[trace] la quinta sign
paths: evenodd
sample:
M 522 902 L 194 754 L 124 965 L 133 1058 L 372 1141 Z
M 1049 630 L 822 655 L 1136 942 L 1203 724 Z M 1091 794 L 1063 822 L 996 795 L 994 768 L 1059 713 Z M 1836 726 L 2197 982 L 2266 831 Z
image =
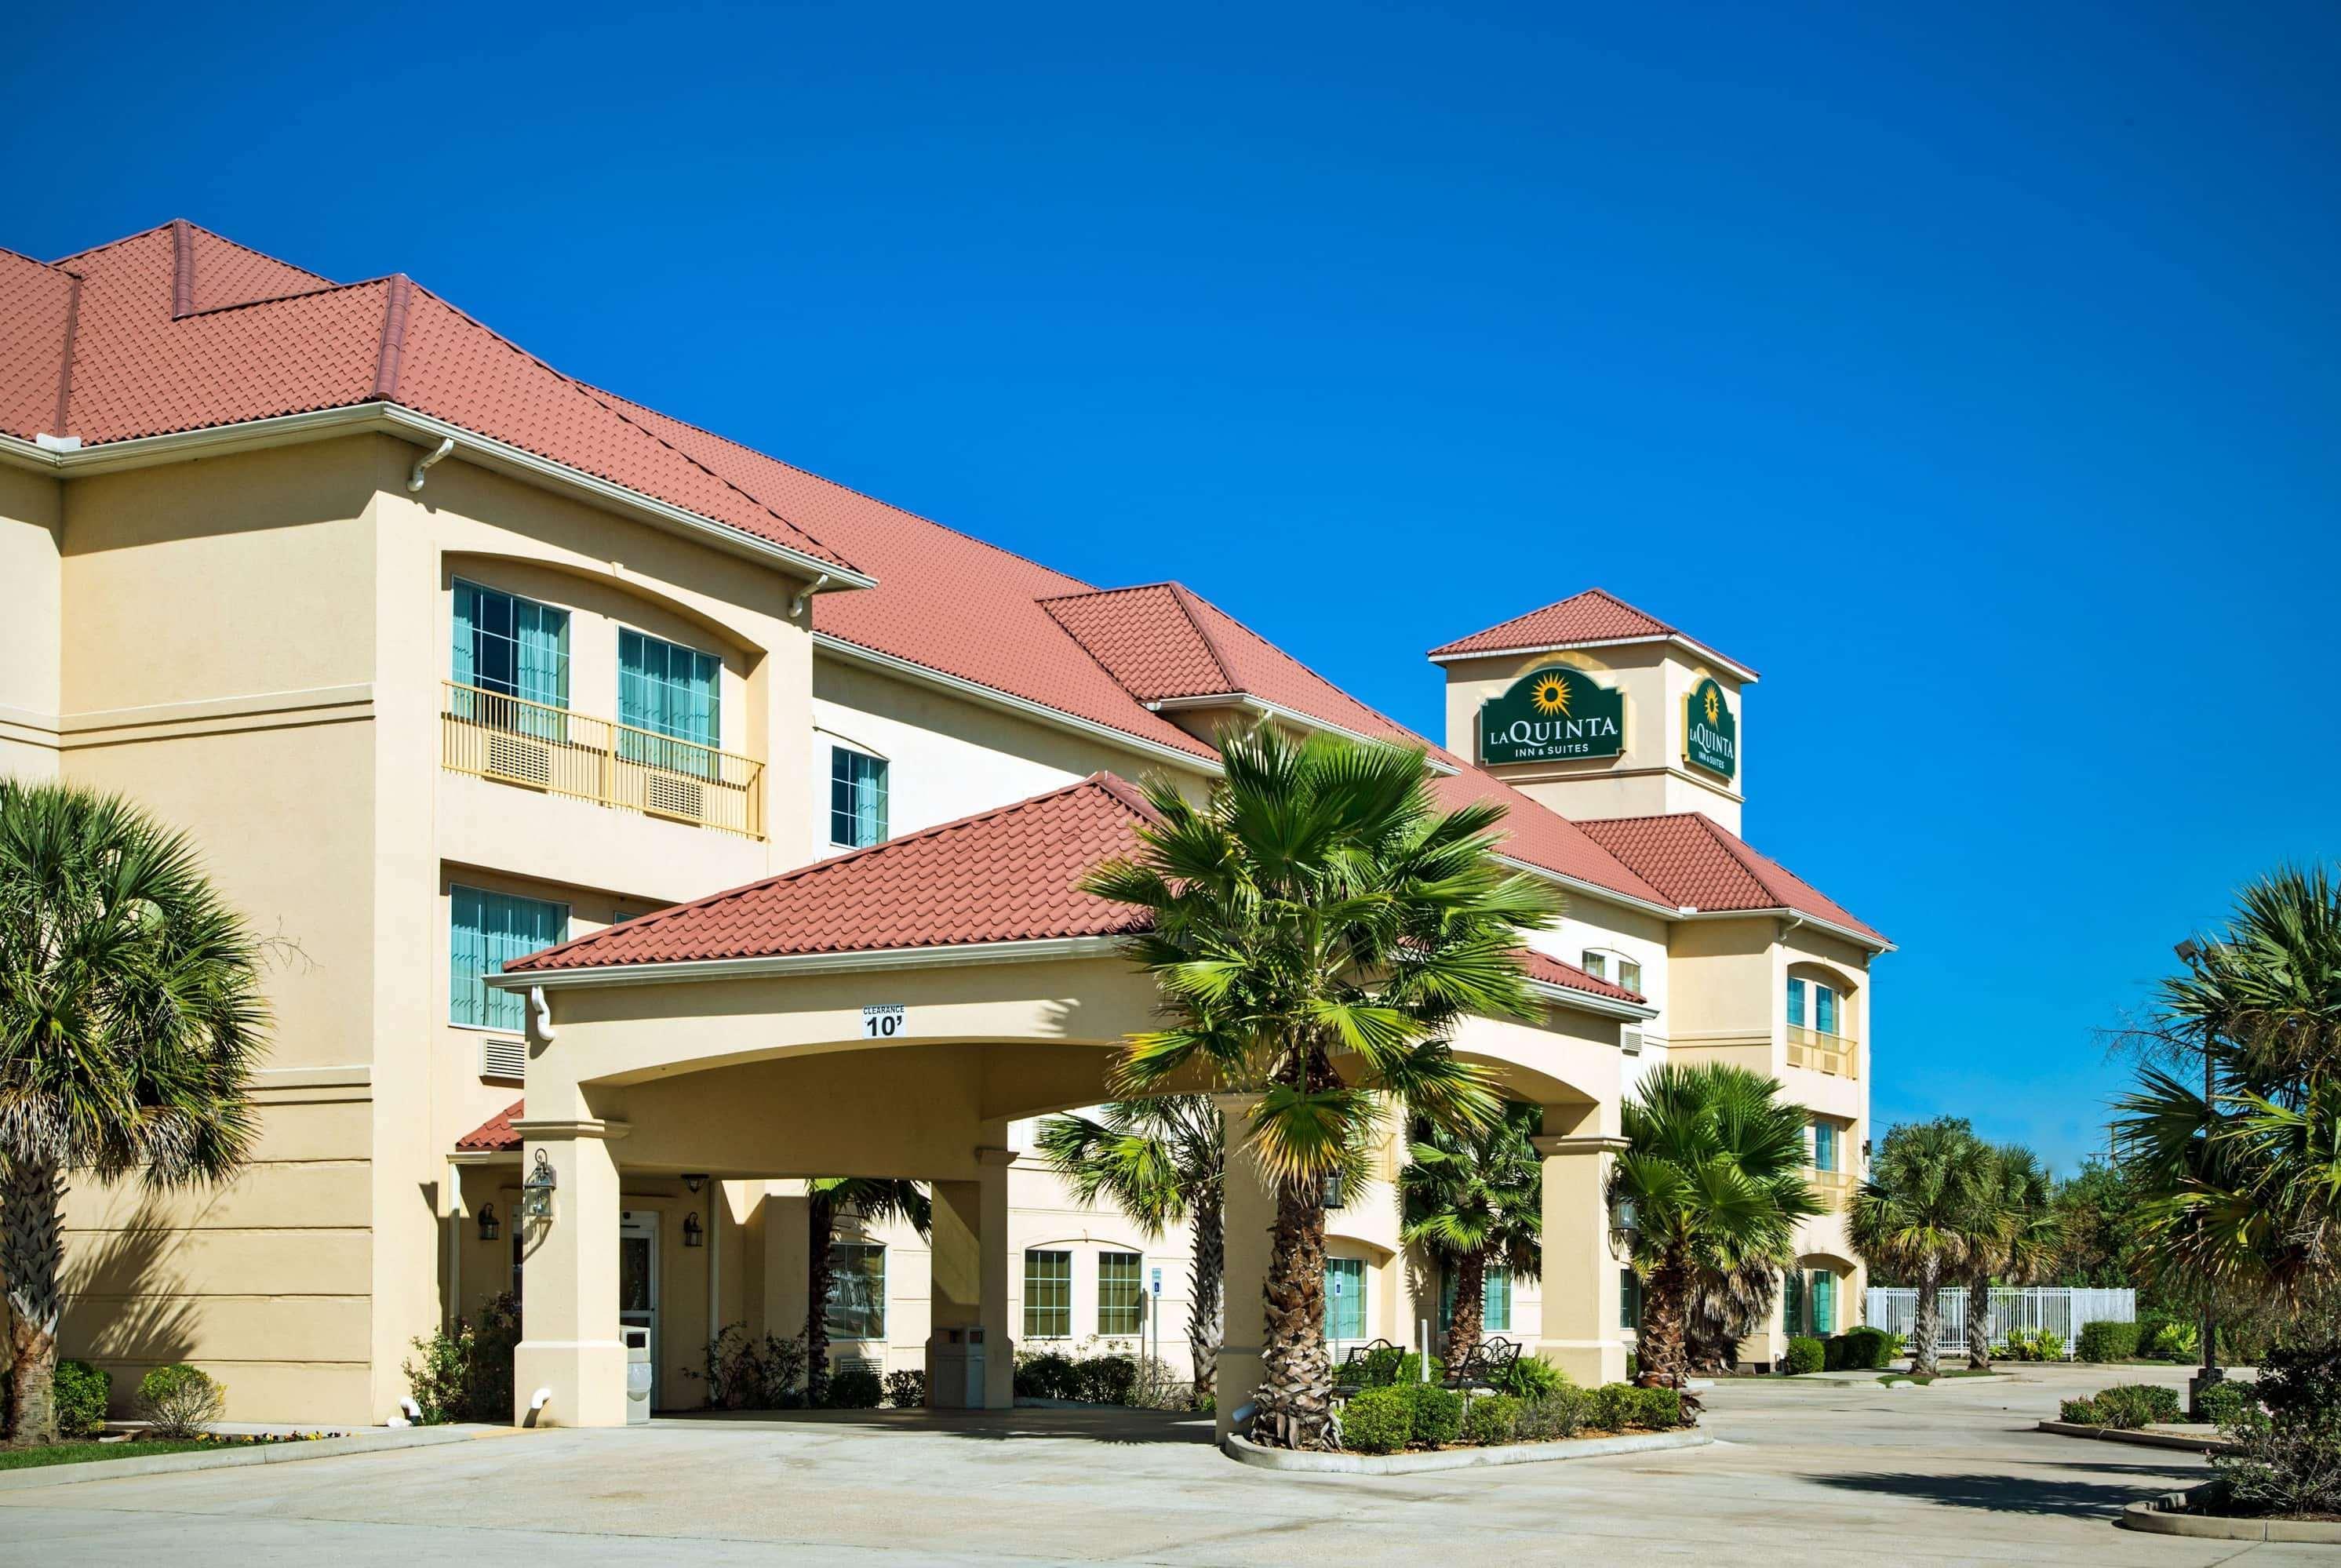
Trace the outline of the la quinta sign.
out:
M 1728 781 L 1736 777 L 1738 757 L 1736 719 L 1717 680 L 1703 678 L 1686 697 L 1685 760 Z
M 1481 706 L 1479 721 L 1480 761 L 1489 765 L 1540 761 L 1615 758 L 1623 751 L 1624 698 L 1621 692 L 1598 684 L 1581 670 L 1557 664 L 1534 670 Z

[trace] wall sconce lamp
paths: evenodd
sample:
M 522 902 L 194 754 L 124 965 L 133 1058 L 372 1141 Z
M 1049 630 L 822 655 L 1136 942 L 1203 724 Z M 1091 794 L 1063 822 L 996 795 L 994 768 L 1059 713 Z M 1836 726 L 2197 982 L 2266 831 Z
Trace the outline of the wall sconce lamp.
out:
M 501 1225 L 492 1203 L 483 1203 L 476 1216 L 479 1240 L 485 1242 L 493 1242 L 500 1238 Z
M 535 1151 L 533 1166 L 522 1187 L 520 1216 L 523 1224 L 549 1224 L 553 1216 L 553 1197 L 557 1186 L 557 1178 L 544 1149 L 540 1148 Z
M 692 1195 L 700 1193 L 709 1178 L 705 1173 L 684 1173 L 681 1177 L 688 1192 Z
M 682 1226 L 683 1245 L 688 1248 L 698 1248 L 703 1245 L 703 1230 L 696 1211 L 686 1214 Z

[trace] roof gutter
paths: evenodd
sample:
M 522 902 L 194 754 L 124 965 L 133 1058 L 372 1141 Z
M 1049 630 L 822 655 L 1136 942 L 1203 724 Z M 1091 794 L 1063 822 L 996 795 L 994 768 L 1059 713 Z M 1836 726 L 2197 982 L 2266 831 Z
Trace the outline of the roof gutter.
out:
M 1780 935 L 1782 940 L 1800 926 L 1809 926 L 1874 953 L 1898 952 L 1899 948 L 1889 939 L 1783 906 L 1739 909 L 1708 909 L 1686 908 L 1678 918 L 1689 920 L 1709 920 L 1767 918 L 1788 920 L 1792 922 Z
M 497 989 L 514 991 L 825 975 L 875 970 L 944 968 L 1117 956 L 1124 950 L 1126 938 L 1108 935 L 837 952 L 511 971 L 485 977 L 485 983 Z
M 1644 1020 L 1656 1017 L 1659 1009 L 1646 1005 L 1629 1003 L 1619 999 L 1601 997 L 1550 982 L 1532 979 L 1527 982 L 1530 991 L 1547 1000 L 1573 1009 L 1604 1017 Z
M 516 446 L 393 402 L 374 402 L 56 451 L 0 434 L 0 461 L 65 477 L 116 471 L 233 452 L 363 433 L 384 433 L 434 449 L 449 441 L 459 441 L 466 461 L 542 487 L 570 492 L 723 551 L 810 581 L 826 577 L 830 590 L 875 587 L 876 578 L 662 501 Z

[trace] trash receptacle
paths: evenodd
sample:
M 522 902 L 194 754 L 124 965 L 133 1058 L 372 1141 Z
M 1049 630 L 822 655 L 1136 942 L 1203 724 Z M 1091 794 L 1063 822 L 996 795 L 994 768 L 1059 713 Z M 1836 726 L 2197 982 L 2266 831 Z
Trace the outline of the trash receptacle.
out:
M 648 1424 L 651 1418 L 652 1372 L 649 1328 L 628 1326 L 621 1330 L 626 1351 L 626 1423 L 630 1425 Z
M 978 1325 L 948 1326 L 931 1335 L 927 1345 L 929 1404 L 935 1409 L 981 1409 L 984 1407 L 985 1359 L 984 1329 Z

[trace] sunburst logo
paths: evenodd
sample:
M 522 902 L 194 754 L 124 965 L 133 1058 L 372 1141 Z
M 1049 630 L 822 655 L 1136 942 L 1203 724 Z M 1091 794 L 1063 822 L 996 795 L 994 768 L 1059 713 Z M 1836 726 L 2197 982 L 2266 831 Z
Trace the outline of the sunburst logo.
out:
M 1713 725 L 1719 722 L 1720 711 L 1719 693 L 1710 686 L 1704 694 L 1704 707 L 1706 718 L 1708 724 Z
M 1539 679 L 1531 690 L 1531 702 L 1538 712 L 1547 715 L 1565 715 L 1569 712 L 1569 690 L 1566 679 L 1559 674 L 1548 674 Z

